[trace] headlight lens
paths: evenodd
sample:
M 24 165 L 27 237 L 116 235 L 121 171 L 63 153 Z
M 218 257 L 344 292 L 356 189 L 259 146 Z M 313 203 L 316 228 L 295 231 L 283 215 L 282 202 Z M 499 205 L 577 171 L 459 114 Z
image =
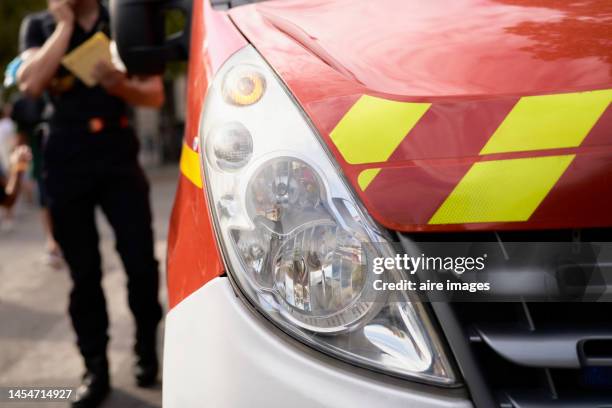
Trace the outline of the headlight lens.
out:
M 212 130 L 207 143 L 208 150 L 207 155 L 219 169 L 227 171 L 236 170 L 246 165 L 252 156 L 253 145 L 252 138 L 248 130 L 240 122 L 229 122 L 223 124 Z
M 300 340 L 318 349 L 349 361 L 389 373 L 440 384 L 453 384 L 455 379 L 439 340 L 422 305 L 401 294 L 399 299 L 389 299 L 385 293 L 374 291 L 373 280 L 382 278 L 369 271 L 373 258 L 395 255 L 384 235 L 363 211 L 303 114 L 272 71 L 254 49 L 249 45 L 231 57 L 219 71 L 210 87 L 201 120 L 200 136 L 206 148 L 202 150 L 206 184 L 217 233 L 230 274 L 253 304 L 276 324 Z
M 283 306 L 282 311 L 287 318 L 303 328 L 321 332 L 333 332 L 342 331 L 361 318 L 371 307 L 370 302 L 357 301 L 366 288 L 366 254 L 358 231 L 340 228 L 325 204 L 326 190 L 316 171 L 303 161 L 289 157 L 280 157 L 268 161 L 259 167 L 248 184 L 245 203 L 248 216 L 254 223 L 260 239 L 254 239 L 252 231 L 233 230 L 234 241 L 243 260 L 260 286 L 271 288 L 276 301 Z

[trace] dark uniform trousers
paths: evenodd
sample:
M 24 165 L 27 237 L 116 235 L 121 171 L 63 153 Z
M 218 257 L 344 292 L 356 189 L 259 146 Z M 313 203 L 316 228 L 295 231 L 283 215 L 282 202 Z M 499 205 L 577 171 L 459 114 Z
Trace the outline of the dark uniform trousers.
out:
M 79 348 L 85 360 L 105 354 L 108 341 L 108 319 L 104 294 L 101 285 L 102 272 L 98 233 L 95 218 L 96 206 L 101 209 L 114 231 L 117 249 L 128 277 L 129 306 L 136 320 L 136 352 L 153 352 L 155 333 L 163 312 L 158 300 L 159 275 L 157 262 L 154 256 L 154 245 L 148 181 L 136 158 L 137 146 L 131 154 L 116 154 L 127 150 L 124 144 L 119 150 L 113 150 L 117 146 L 127 143 L 137 143 L 132 131 L 127 132 L 121 131 L 104 134 L 81 134 L 76 137 L 99 139 L 72 155 L 69 147 L 72 137 L 64 132 L 52 134 L 45 152 L 45 178 L 54 235 L 62 250 L 73 280 L 69 309 Z

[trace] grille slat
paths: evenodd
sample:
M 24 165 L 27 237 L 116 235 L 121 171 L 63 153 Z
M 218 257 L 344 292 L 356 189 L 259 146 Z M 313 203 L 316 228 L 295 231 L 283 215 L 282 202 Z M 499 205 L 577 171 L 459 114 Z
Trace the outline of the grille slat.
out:
M 584 366 L 597 365 L 590 362 L 597 362 L 597 359 L 589 359 L 588 356 L 582 355 L 582 344 L 591 341 L 612 341 L 612 327 L 608 328 L 595 327 L 589 328 L 574 328 L 560 327 L 528 330 L 512 325 L 480 324 L 474 330 L 480 338 L 478 341 L 483 341 L 500 356 L 513 363 L 523 366 L 538 368 L 557 368 L 578 369 Z M 475 340 L 472 335 L 471 340 Z

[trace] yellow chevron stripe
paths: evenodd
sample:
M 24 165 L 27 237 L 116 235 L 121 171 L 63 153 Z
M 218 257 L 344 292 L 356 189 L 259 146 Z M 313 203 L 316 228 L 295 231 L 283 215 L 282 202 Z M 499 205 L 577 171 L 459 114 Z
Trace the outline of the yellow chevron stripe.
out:
M 180 169 L 184 176 L 188 178 L 191 182 L 199 188 L 202 188 L 203 184 L 202 181 L 200 165 L 200 161 L 198 153 L 191 149 L 187 144 L 183 144 L 180 161 Z
M 528 220 L 573 160 L 576 155 L 564 155 L 479 162 L 474 164 L 430 220 L 428 224 L 446 224 L 496 222 L 515 222 Z
M 331 132 L 330 137 L 346 161 L 351 164 L 373 163 L 386 161 L 408 133 L 431 106 L 429 103 L 414 103 L 400 102 L 369 96 L 364 94 L 352 107 Z
M 573 147 L 579 146 L 600 117 L 612 101 L 612 89 L 595 91 L 537 96 L 522 97 L 489 140 L 479 154 L 486 154 Z
M 358 183 L 362 191 L 365 191 L 366 189 L 369 185 L 374 179 L 377 176 L 381 169 L 379 168 L 371 168 L 363 170 L 359 175 L 358 178 Z

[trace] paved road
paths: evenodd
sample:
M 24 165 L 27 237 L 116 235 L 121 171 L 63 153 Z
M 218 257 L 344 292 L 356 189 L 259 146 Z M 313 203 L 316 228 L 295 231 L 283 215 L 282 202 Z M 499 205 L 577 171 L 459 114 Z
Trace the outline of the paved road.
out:
M 82 372 L 82 363 L 74 344 L 74 336 L 66 312 L 70 283 L 66 270 L 54 271 L 44 266 L 41 257 L 44 242 L 36 209 L 22 204 L 18 209 L 16 227 L 12 232 L 0 232 L 0 386 L 76 386 Z M 112 233 L 101 214 L 98 220 L 101 232 L 104 273 L 103 285 L 106 294 L 111 323 L 110 359 L 113 393 L 103 407 L 140 408 L 161 407 L 161 387 L 145 390 L 135 387 L 131 372 L 133 363 L 132 346 L 134 329 L 131 315 L 128 308 L 125 286 L 126 278 L 119 259 L 114 250 Z M 165 305 L 166 300 L 163 280 L 167 229 L 177 175 L 175 167 L 151 171 L 152 195 L 155 218 L 156 253 L 160 262 L 162 281 L 162 300 Z M 0 406 L 23 408 L 30 404 L 0 402 Z M 32 407 L 62 407 L 66 404 L 36 403 Z

